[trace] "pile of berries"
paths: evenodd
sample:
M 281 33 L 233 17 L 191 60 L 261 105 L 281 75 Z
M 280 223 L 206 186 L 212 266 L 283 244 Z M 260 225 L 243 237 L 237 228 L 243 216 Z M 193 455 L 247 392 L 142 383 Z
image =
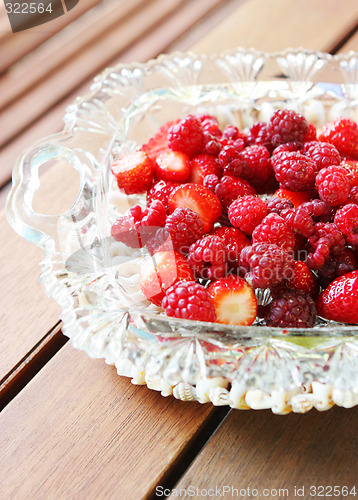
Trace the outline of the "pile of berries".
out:
M 232 125 L 221 128 L 216 117 L 209 115 L 190 115 L 163 125 L 153 137 L 136 152 L 125 155 L 111 166 L 119 188 L 129 195 L 145 193 L 147 206 L 136 205 L 114 223 L 111 230 L 113 238 L 133 248 L 147 248 L 148 254 L 144 260 L 140 275 L 141 291 L 150 302 L 163 308 L 168 316 L 180 318 L 237 325 L 251 325 L 259 316 L 268 326 L 309 328 L 315 325 L 317 314 L 327 319 L 353 324 L 358 322 L 358 127 L 351 118 L 338 118 L 318 130 L 301 115 L 291 110 L 281 109 L 275 112 L 268 123 L 259 122 L 244 131 Z M 255 289 L 268 289 L 272 300 L 265 307 L 257 304 Z

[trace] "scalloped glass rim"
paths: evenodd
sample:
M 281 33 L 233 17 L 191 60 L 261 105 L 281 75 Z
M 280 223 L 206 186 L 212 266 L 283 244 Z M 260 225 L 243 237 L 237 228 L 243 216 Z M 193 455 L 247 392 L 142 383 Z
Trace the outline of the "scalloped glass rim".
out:
M 74 346 L 84 350 L 91 356 L 105 358 L 108 363 L 120 365 L 127 361 L 154 377 L 161 377 L 173 384 L 183 381 L 195 385 L 201 377 L 223 376 L 231 381 L 244 375 L 237 362 L 244 359 L 254 381 L 250 386 L 289 389 L 297 386 L 297 371 L 303 371 L 299 384 L 312 380 L 337 384 L 358 394 L 358 327 L 332 323 L 313 329 L 281 329 L 262 326 L 240 327 L 172 319 L 125 304 L 128 298 L 116 281 L 108 255 L 108 195 L 110 187 L 110 161 L 125 147 L 134 148 L 133 124 L 151 116 L 152 134 L 159 123 L 156 115 L 164 90 L 185 107 L 206 105 L 210 89 L 225 99 L 239 99 L 244 121 L 252 112 L 257 120 L 257 102 L 268 104 L 281 101 L 301 108 L 318 99 L 332 99 L 341 111 L 358 116 L 358 55 L 353 52 L 336 56 L 302 49 L 290 49 L 272 54 L 239 48 L 212 56 L 198 56 L 191 53 L 164 55 L 143 64 L 120 65 L 106 70 L 95 79 L 89 94 L 80 98 L 66 110 L 64 132 L 40 141 L 25 152 L 14 167 L 13 188 L 7 201 L 8 220 L 21 235 L 45 249 L 41 278 L 47 293 L 61 305 L 65 332 L 71 339 Z M 81 188 L 78 198 L 71 208 L 58 217 L 41 216 L 32 211 L 31 199 L 36 188 L 33 178 L 37 174 L 44 152 L 52 157 L 70 158 L 74 167 L 81 172 Z M 81 261 L 81 273 L 71 273 L 66 267 L 66 257 L 77 249 L 68 244 L 80 228 L 83 232 L 79 246 L 91 248 L 90 264 Z M 268 383 L 265 369 L 271 362 L 260 363 L 264 351 L 268 357 L 273 349 L 280 353 Z M 280 85 L 284 92 L 279 99 L 277 92 Z M 338 362 L 338 351 L 343 361 Z M 221 109 L 223 117 L 228 110 Z M 289 375 L 283 380 L 287 368 Z M 167 115 L 159 119 L 166 121 Z

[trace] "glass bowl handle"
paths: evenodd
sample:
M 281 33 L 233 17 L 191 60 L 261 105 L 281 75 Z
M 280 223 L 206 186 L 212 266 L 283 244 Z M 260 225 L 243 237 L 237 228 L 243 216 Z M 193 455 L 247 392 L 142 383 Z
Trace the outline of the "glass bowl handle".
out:
M 45 247 L 45 244 L 50 240 L 56 241 L 58 230 L 58 219 L 72 209 L 70 207 L 65 213 L 58 215 L 49 215 L 41 214 L 33 210 L 32 205 L 34 196 L 40 185 L 39 169 L 47 163 L 51 161 L 61 160 L 69 164 L 79 172 L 80 176 L 80 192 L 82 191 L 83 185 L 83 166 L 74 149 L 62 146 L 58 143 L 64 138 L 62 133 L 48 137 L 46 140 L 36 144 L 24 152 L 17 161 L 14 167 L 12 177 L 12 188 L 8 196 L 6 203 L 6 213 L 8 221 L 18 234 L 33 243 L 41 247 Z

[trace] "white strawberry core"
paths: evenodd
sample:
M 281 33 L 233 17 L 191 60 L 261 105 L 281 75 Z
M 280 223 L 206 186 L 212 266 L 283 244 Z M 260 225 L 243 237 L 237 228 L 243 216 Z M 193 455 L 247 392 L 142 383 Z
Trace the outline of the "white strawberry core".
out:
M 139 166 L 145 162 L 146 158 L 146 154 L 142 151 L 138 151 L 127 155 L 123 157 L 114 165 L 113 170 L 116 173 L 124 172 L 129 171 Z
M 218 320 L 223 323 L 228 324 L 242 325 L 244 326 L 251 325 L 256 316 L 256 308 L 255 301 L 253 298 L 252 290 L 248 288 L 248 289 L 240 291 L 240 293 L 234 293 L 236 292 L 229 293 L 224 297 L 220 297 L 220 303 L 216 309 Z

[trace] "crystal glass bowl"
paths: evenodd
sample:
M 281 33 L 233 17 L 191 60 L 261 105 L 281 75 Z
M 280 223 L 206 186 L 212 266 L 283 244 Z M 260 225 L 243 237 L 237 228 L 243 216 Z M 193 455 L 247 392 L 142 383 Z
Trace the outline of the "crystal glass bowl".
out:
M 110 237 L 111 223 L 132 205 L 144 201 L 140 196 L 125 196 L 116 189 L 110 169 L 111 162 L 120 155 L 133 150 L 146 141 L 168 120 L 199 112 L 215 114 L 222 123 L 235 124 L 242 129 L 257 121 L 267 121 L 275 109 L 290 108 L 303 114 L 318 127 L 339 115 L 358 119 L 358 54 L 350 53 L 337 56 L 304 50 L 292 50 L 271 54 L 239 49 L 212 56 L 200 56 L 189 53 L 177 53 L 162 56 L 145 64 L 120 65 L 106 70 L 95 79 L 88 95 L 77 99 L 66 111 L 64 131 L 44 139 L 23 153 L 14 167 L 12 190 L 7 201 L 8 221 L 21 236 L 44 248 L 45 256 L 41 264 L 41 279 L 47 294 L 58 302 L 62 310 L 63 331 L 71 340 L 73 346 L 116 366 L 119 375 L 131 377 L 133 382 L 178 398 L 248 409 L 270 408 L 276 413 L 305 412 L 312 408 L 326 410 L 335 404 L 348 407 L 358 404 L 358 327 L 319 320 L 315 328 L 282 330 L 254 324 L 251 328 L 171 319 L 143 299 L 138 282 L 138 274 L 143 252 L 130 250 Z M 62 214 L 53 216 L 34 211 L 32 200 L 41 180 L 39 169 L 50 161 L 64 161 L 80 173 L 80 188 L 75 203 Z

